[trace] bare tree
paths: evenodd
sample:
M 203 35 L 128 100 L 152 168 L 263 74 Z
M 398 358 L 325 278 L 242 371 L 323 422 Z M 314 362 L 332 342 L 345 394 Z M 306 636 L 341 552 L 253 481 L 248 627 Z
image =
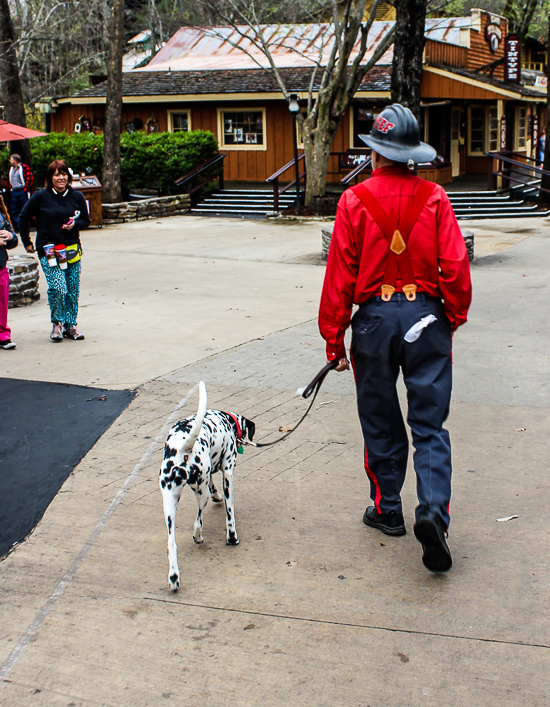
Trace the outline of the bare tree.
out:
M 122 60 L 124 41 L 124 0 L 112 0 L 109 28 L 110 41 L 107 62 L 108 71 L 106 108 L 104 132 L 103 200 L 107 203 L 116 203 L 121 201 L 120 152 L 121 119 L 122 99 Z
M 15 49 L 15 34 L 8 0 L 0 0 L 0 78 L 2 98 L 4 105 L 4 111 L 7 121 L 26 128 L 26 118 L 17 57 Z M 31 165 L 32 161 L 28 139 L 11 142 L 11 149 L 18 152 L 25 163 Z
M 328 165 L 332 144 L 341 121 L 366 74 L 373 68 L 394 42 L 395 28 L 390 26 L 374 47 L 368 40 L 380 0 L 375 0 L 366 21 L 364 21 L 366 0 L 333 0 L 327 3 L 317 2 L 315 15 L 309 11 L 304 18 L 317 21 L 321 11 L 326 12 L 329 19 L 322 25 L 318 36 L 313 43 L 316 52 L 301 53 L 298 42 L 293 42 L 289 47 L 292 51 L 307 57 L 312 63 L 305 114 L 299 113 L 297 118 L 301 125 L 307 173 L 305 205 L 311 204 L 311 197 L 325 194 Z M 225 25 L 232 28 L 238 40 L 233 43 L 212 27 L 207 32 L 221 37 L 246 53 L 259 67 L 265 68 L 258 58 L 258 51 L 247 51 L 245 41 L 250 41 L 254 50 L 258 50 L 267 60 L 267 70 L 275 79 L 286 100 L 294 88 L 286 84 L 285 79 L 277 67 L 272 50 L 285 44 L 274 27 L 262 24 L 267 12 L 273 13 L 276 3 L 266 6 L 257 0 L 226 0 L 222 3 L 207 0 L 208 5 Z M 367 50 L 371 50 L 367 59 Z

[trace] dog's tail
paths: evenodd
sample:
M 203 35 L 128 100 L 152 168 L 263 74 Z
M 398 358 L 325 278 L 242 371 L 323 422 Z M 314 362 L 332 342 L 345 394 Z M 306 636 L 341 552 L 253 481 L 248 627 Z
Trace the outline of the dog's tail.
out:
M 203 423 L 207 407 L 207 394 L 205 385 L 203 381 L 200 381 L 199 386 L 199 404 L 195 420 L 187 438 L 183 450 L 185 452 L 189 452 L 193 449 L 194 444 L 198 437 Z

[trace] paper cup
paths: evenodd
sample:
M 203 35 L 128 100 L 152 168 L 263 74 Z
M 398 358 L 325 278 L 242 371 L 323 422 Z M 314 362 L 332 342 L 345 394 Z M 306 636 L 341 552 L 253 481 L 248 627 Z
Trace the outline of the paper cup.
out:
M 66 247 L 63 245 L 56 245 L 54 248 L 58 264 L 61 269 L 67 269 L 67 258 Z
M 43 246 L 45 255 L 47 259 L 48 263 L 51 268 L 57 265 L 57 260 L 55 255 L 54 244 L 47 244 Z

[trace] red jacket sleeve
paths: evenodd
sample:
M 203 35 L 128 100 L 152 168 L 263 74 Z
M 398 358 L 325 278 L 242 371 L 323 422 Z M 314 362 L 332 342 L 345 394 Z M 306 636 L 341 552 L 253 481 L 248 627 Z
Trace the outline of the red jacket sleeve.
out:
M 453 332 L 467 321 L 467 316 L 472 297 L 472 290 L 468 255 L 462 234 L 447 194 L 441 188 L 441 198 L 439 202 L 437 214 L 438 246 L 439 286 L 446 314 L 450 321 Z
M 331 360 L 346 356 L 344 341 L 345 333 L 350 324 L 359 262 L 356 246 L 346 206 L 341 203 L 346 201 L 345 196 L 339 203 L 329 251 L 319 313 L 319 330 L 326 343 L 327 358 Z

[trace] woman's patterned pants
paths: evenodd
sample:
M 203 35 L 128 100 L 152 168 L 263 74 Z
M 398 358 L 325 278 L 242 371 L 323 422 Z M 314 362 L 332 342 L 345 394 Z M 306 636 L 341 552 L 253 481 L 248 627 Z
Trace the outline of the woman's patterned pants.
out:
M 73 264 L 67 264 L 67 269 L 63 270 L 58 266 L 50 267 L 46 257 L 41 257 L 40 261 L 48 286 L 47 292 L 51 315 L 52 323 L 59 322 L 68 326 L 75 326 L 77 322 L 78 303 L 80 283 L 81 261 Z

